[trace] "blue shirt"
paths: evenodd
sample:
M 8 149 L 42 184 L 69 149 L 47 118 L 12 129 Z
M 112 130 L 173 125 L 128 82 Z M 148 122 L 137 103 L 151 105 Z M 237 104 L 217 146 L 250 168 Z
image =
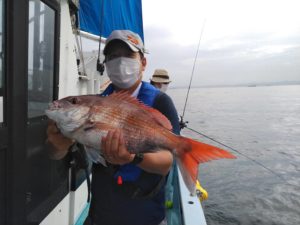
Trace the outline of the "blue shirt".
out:
M 92 174 L 92 198 L 90 212 L 90 217 L 94 224 L 105 225 L 153 225 L 158 224 L 164 219 L 165 215 L 164 200 L 165 202 L 164 189 L 164 185 L 158 186 L 161 181 L 164 181 L 162 176 L 144 171 L 138 167 L 130 164 L 122 166 L 111 166 L 107 168 L 101 165 L 94 164 Z M 173 132 L 179 134 L 179 126 L 177 113 L 173 103 L 169 96 L 161 92 L 149 83 L 143 82 L 137 98 L 147 105 L 156 108 L 166 116 L 170 121 L 173 127 Z M 101 95 L 109 95 L 115 91 L 111 84 Z M 117 184 L 117 177 L 122 175 L 123 181 L 122 185 Z M 149 197 L 148 194 L 158 187 L 154 194 Z

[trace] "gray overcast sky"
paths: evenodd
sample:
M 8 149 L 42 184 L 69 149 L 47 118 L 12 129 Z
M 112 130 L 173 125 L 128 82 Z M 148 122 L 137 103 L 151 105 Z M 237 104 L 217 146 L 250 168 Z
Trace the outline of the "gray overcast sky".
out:
M 201 30 L 205 20 L 205 25 L 194 73 L 193 86 L 268 82 L 287 81 L 300 81 L 300 18 L 299 13 L 300 1 L 296 0 L 187 0 L 143 0 L 143 13 L 145 44 L 150 53 L 147 57 L 148 61 L 148 66 L 144 76 L 146 81 L 150 78 L 155 68 L 164 68 L 168 70 L 173 81 L 171 86 L 188 86 L 196 53 Z

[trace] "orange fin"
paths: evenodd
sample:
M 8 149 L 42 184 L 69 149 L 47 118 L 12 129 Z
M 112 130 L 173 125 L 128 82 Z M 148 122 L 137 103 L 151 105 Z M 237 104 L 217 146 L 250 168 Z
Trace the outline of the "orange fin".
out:
M 151 112 L 152 117 L 154 118 L 156 122 L 169 130 L 172 130 L 172 126 L 170 122 L 162 113 L 157 110 L 153 108 L 147 107 L 149 106 L 144 105 L 146 111 L 147 110 L 150 114 Z
M 107 98 L 112 99 L 125 101 L 132 104 L 138 104 L 140 103 L 137 99 L 133 97 L 126 91 L 118 91 L 120 92 L 115 92 L 105 98 Z
M 119 91 L 121 92 L 116 92 L 106 97 L 108 98 L 125 101 L 130 104 L 137 106 L 151 114 L 152 117 L 157 123 L 166 128 L 169 130 L 172 130 L 172 126 L 170 122 L 162 113 L 157 110 L 146 105 L 137 99 L 128 94 L 128 92 L 124 91 Z
M 198 167 L 199 163 L 203 163 L 212 160 L 225 158 L 230 159 L 237 158 L 229 152 L 214 146 L 203 143 L 184 137 L 180 137 L 179 147 L 176 149 L 177 161 L 182 174 L 184 180 L 190 192 L 193 194 L 195 193 L 195 185 L 198 178 Z

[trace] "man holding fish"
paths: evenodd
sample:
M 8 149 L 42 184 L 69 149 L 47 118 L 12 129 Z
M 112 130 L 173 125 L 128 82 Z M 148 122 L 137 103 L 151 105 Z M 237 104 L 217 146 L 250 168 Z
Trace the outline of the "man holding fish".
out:
M 72 96 L 54 102 L 46 112 L 47 116 L 56 123 L 50 122 L 48 129 L 48 141 L 53 147 L 58 158 L 64 157 L 74 140 L 84 145 L 87 153 L 93 162 L 92 175 L 92 198 L 89 215 L 86 224 L 113 225 L 154 225 L 165 224 L 164 192 L 165 178 L 169 171 L 175 158 L 180 168 L 186 184 L 190 191 L 194 193 L 199 162 L 205 162 L 213 159 L 224 158 L 235 158 L 231 154 L 221 149 L 183 137 L 179 136 L 179 125 L 177 113 L 173 103 L 169 96 L 161 92 L 148 83 L 142 81 L 142 76 L 147 63 L 144 53 L 146 53 L 143 43 L 139 35 L 127 30 L 114 30 L 107 39 L 104 50 L 106 71 L 112 83 L 100 96 Z
M 118 189 L 128 189 L 128 191 L 116 190 L 118 191 L 111 191 L 113 196 L 109 201 L 116 201 L 112 204 L 111 211 L 112 215 L 101 215 L 108 218 L 99 218 L 100 225 L 104 221 L 113 224 L 158 224 L 165 218 L 164 201 L 164 182 L 163 177 L 166 176 L 172 164 L 173 158 L 170 151 L 158 151 L 154 153 L 136 154 L 130 154 L 124 144 L 123 134 L 118 130 L 109 131 L 106 137 L 102 139 L 102 144 L 101 149 L 107 161 L 114 165 L 122 165 L 114 175 L 115 178 L 122 177 L 123 183 Z M 147 62 L 144 56 L 145 50 L 142 40 L 138 35 L 132 32 L 123 30 L 116 30 L 108 37 L 104 51 L 106 70 L 112 84 L 104 91 L 103 95 L 107 95 L 117 91 L 126 90 L 132 96 L 137 98 L 145 104 L 152 106 L 155 104 L 161 108 L 165 103 L 171 106 L 168 110 L 173 113 L 169 117 L 173 122 L 174 131 L 178 134 L 179 130 L 177 119 L 177 113 L 171 101 L 167 96 L 159 95 L 159 93 L 147 83 L 142 82 L 142 76 L 146 66 Z M 97 212 L 103 210 L 102 202 L 105 194 L 97 192 L 96 196 L 99 196 L 99 202 L 92 201 L 92 207 L 98 208 Z M 116 209 L 114 205 L 124 205 L 117 209 L 120 213 L 120 218 L 112 219 Z M 102 180 L 101 176 L 97 176 L 101 185 Z M 97 218 L 96 212 L 92 217 Z M 98 171 L 104 168 L 97 168 Z M 118 197 L 119 193 L 123 197 Z M 118 201 L 122 199 L 124 203 Z M 124 185 L 128 187 L 121 187 Z
M 123 133 L 119 128 L 108 132 L 106 137 L 102 137 L 101 148 L 102 154 L 107 162 L 107 168 L 101 164 L 94 164 L 92 172 L 92 199 L 89 216 L 89 220 L 94 224 L 103 224 L 108 225 L 113 224 L 128 225 L 159 224 L 165 219 L 164 200 L 164 178 L 168 173 L 171 167 L 173 161 L 173 157 L 170 151 L 162 149 L 156 152 L 135 154 L 129 152 L 124 144 Z M 113 92 L 125 91 L 145 104 L 152 107 L 161 108 L 161 112 L 165 114 L 171 122 L 175 133 L 179 135 L 179 127 L 177 113 L 171 99 L 166 95 L 159 92 L 149 84 L 142 82 L 142 76 L 146 66 L 147 62 L 144 56 L 145 50 L 143 43 L 139 35 L 127 30 L 116 30 L 108 37 L 104 51 L 106 71 L 112 83 L 103 93 L 103 96 L 112 94 Z M 48 140 L 53 142 L 57 141 L 57 148 L 63 148 L 68 149 L 67 145 L 71 145 L 72 141 L 65 138 L 59 133 L 55 133 L 56 127 L 52 124 L 47 130 L 54 130 L 54 134 L 50 134 Z M 53 137 L 55 135 L 60 137 Z

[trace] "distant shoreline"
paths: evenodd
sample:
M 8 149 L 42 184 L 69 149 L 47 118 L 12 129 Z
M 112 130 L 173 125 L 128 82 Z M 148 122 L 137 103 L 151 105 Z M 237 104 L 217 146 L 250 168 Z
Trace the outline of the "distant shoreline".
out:
M 294 82 L 294 81 L 292 82 L 281 82 L 265 83 L 253 84 L 255 83 L 241 84 L 223 85 L 203 85 L 193 86 L 192 84 L 191 88 L 216 88 L 233 87 L 257 87 L 274 86 L 285 86 L 296 85 L 300 85 L 300 81 L 298 82 Z M 170 89 L 176 89 L 185 88 L 189 88 L 186 86 L 176 86 L 174 87 L 170 87 Z

